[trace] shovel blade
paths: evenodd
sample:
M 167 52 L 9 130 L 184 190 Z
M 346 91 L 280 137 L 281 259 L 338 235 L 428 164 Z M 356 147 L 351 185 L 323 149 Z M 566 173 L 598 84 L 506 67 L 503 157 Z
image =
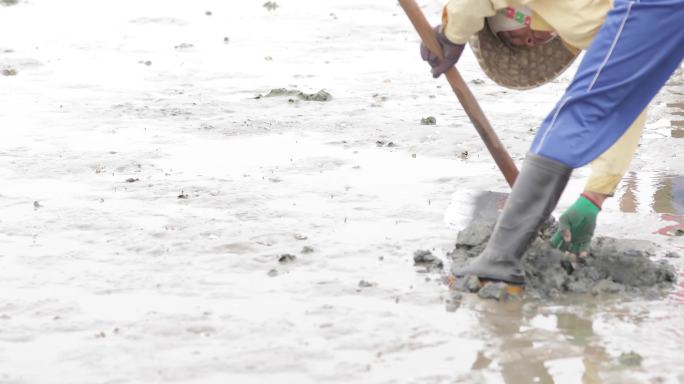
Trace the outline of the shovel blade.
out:
M 509 194 L 501 192 L 484 191 L 477 194 L 474 199 L 473 206 L 473 210 L 471 216 L 471 221 L 480 219 L 489 220 L 495 220 L 502 211 Z

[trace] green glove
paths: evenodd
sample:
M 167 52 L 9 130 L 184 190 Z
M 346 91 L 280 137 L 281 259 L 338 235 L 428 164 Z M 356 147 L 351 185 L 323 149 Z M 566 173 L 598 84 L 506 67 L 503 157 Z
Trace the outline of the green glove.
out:
M 577 254 L 588 252 L 591 240 L 595 229 L 597 216 L 601 209 L 594 203 L 583 195 L 581 195 L 578 200 L 561 215 L 559 221 L 559 229 L 552 237 L 550 241 L 553 246 L 562 250 Z

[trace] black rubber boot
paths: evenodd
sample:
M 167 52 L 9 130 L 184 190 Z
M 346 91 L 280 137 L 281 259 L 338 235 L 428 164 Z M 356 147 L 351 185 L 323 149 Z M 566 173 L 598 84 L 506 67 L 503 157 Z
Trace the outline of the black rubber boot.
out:
M 452 273 L 458 277 L 473 275 L 477 276 L 481 279 L 506 282 L 514 284 L 524 284 L 524 275 L 520 267 L 520 260 L 524 252 L 535 236 L 541 223 L 548 217 L 555 207 L 567 183 L 573 169 L 552 159 L 536 155 L 528 154 L 505 205 L 502 213 L 497 222 L 485 249 L 479 256 L 469 262 L 465 267 L 452 269 Z

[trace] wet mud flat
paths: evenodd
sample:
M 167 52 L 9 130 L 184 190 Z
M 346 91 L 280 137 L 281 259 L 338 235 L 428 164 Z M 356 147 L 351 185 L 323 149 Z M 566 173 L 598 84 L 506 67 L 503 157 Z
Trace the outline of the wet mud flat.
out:
M 647 241 L 606 237 L 596 237 L 592 243 L 590 255 L 584 258 L 579 258 L 572 254 L 550 247 L 548 240 L 558 225 L 551 219 L 542 226 L 537 237 L 522 257 L 522 266 L 526 281 L 524 293 L 511 292 L 510 287 L 503 283 L 481 282 L 477 277 L 473 276 L 452 280 L 451 286 L 454 290 L 476 293 L 483 299 L 507 300 L 520 296 L 535 298 L 558 298 L 569 295 L 585 294 L 594 295 L 612 295 L 636 298 L 656 299 L 665 295 L 675 286 L 677 274 L 674 267 L 665 259 L 657 260 L 655 252 L 657 245 Z M 448 256 L 452 259 L 451 272 L 463 266 L 483 251 L 496 223 L 495 218 L 478 218 L 458 233 L 456 246 Z M 666 258 L 678 258 L 679 254 L 668 252 Z

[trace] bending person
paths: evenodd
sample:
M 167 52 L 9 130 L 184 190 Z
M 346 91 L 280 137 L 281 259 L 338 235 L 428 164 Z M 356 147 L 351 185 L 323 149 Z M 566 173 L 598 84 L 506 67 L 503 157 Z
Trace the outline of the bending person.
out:
M 568 2 L 559 2 L 555 0 L 540 0 L 526 1 L 524 7 L 515 0 L 450 0 L 443 9 L 441 26 L 437 27 L 438 39 L 442 45 L 446 58 L 441 61 L 422 45 L 421 54 L 432 66 L 433 76 L 437 77 L 457 62 L 466 42 L 470 41 L 473 51 L 485 73 L 500 86 L 516 89 L 529 89 L 546 83 L 562 73 L 573 61 L 580 50 L 587 48 L 602 25 L 613 4 L 611 0 L 579 0 Z M 598 213 L 604 200 L 612 195 L 626 172 L 637 147 L 645 123 L 646 113 L 645 109 L 627 131 L 613 146 L 592 163 L 592 173 L 580 198 L 561 217 L 561 228 L 552 239 L 554 246 L 576 253 L 587 252 L 593 234 Z
M 525 282 L 520 266 L 520 258 L 543 220 L 547 218 L 558 202 L 573 169 L 585 165 L 601 155 L 620 139 L 681 63 L 684 56 L 684 31 L 681 21 L 684 17 L 684 0 L 646 0 L 638 1 L 616 0 L 578 68 L 577 74 L 561 99 L 544 121 L 539 129 L 519 175 L 485 250 L 465 267 L 454 272 L 457 276 L 474 275 L 486 279 L 521 284 Z

